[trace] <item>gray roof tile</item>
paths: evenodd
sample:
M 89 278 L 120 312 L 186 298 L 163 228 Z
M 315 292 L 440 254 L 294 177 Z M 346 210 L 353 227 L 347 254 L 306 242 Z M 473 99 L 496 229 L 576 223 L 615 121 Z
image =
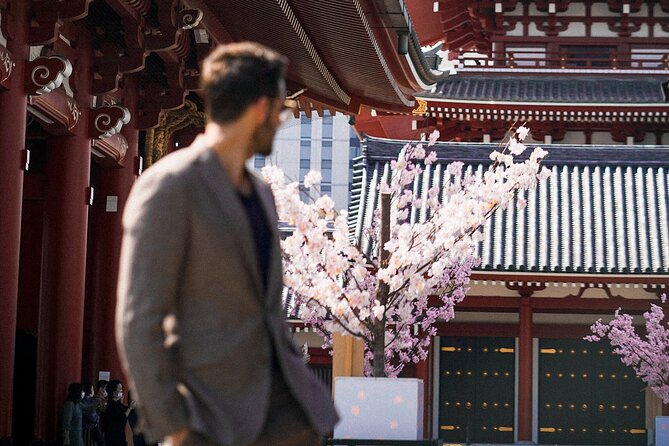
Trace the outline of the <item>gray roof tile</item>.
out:
M 476 251 L 482 258 L 481 270 L 554 272 L 660 274 L 669 274 L 669 146 L 585 146 L 549 145 L 543 147 L 550 152 L 545 164 L 554 174 L 535 190 L 523 193 L 519 197 L 527 200 L 528 206 L 520 211 L 514 206 L 499 211 L 485 224 L 485 238 Z M 405 141 L 367 138 L 355 168 L 349 216 L 352 237 L 359 239 L 363 228 L 370 224 L 373 210 L 379 201 L 375 186 L 388 174 L 390 160 L 395 159 Z M 435 146 L 439 159 L 437 163 L 427 168 L 417 179 L 416 190 L 425 190 L 431 185 L 444 180 L 445 166 L 449 161 L 460 160 L 479 175 L 490 165 L 489 153 L 499 146 L 491 144 L 440 143 Z M 414 209 L 411 215 L 415 222 L 426 217 L 419 210 Z
M 437 84 L 435 91 L 418 95 L 423 98 L 436 98 L 489 101 L 530 102 L 562 102 L 615 104 L 654 103 L 664 104 L 668 101 L 663 89 L 663 84 L 668 82 L 667 78 L 622 79 L 610 78 L 575 77 L 503 77 L 471 76 L 451 76 Z

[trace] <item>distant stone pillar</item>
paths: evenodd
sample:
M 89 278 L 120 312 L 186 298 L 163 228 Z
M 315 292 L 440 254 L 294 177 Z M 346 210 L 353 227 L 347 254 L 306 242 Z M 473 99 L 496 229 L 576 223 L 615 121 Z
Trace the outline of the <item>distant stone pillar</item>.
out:
M 532 441 L 532 404 L 533 354 L 532 319 L 532 310 L 529 297 L 521 297 L 520 313 L 519 320 L 519 344 L 518 399 L 518 441 Z
M 25 147 L 27 98 L 23 84 L 25 65 L 28 53 L 27 41 L 29 26 L 29 14 L 30 2 L 23 0 L 10 0 L 8 6 L 8 15 L 1 20 L 12 22 L 12 34 L 7 37 L 7 49 L 10 53 L 3 53 L 15 63 L 5 84 L 9 90 L 0 89 L 0 155 L 0 292 L 2 302 L 0 317 L 0 437 L 11 435 L 12 425 L 13 383 L 17 313 L 21 219 L 23 187 L 22 152 Z
M 89 31 L 80 24 L 81 28 L 76 43 L 77 56 L 75 77 L 77 90 L 75 99 L 81 107 L 81 116 L 71 136 L 55 136 L 48 140 L 49 158 L 44 214 L 43 251 L 43 263 L 40 299 L 38 337 L 38 369 L 36 393 L 35 435 L 37 439 L 51 440 L 57 437 L 59 416 L 69 383 L 81 381 L 87 236 L 91 147 L 88 129 L 91 81 L 91 57 L 92 51 Z

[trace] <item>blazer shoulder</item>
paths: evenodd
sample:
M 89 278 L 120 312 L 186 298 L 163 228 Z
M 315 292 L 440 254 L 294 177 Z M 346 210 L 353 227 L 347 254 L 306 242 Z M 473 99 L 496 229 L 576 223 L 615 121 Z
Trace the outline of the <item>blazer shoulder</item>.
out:
M 186 199 L 189 188 L 190 179 L 196 163 L 200 155 L 200 151 L 195 148 L 185 148 L 164 157 L 149 168 L 141 175 L 132 188 L 126 204 L 123 217 L 124 225 L 128 225 L 151 209 L 170 208 L 186 206 Z

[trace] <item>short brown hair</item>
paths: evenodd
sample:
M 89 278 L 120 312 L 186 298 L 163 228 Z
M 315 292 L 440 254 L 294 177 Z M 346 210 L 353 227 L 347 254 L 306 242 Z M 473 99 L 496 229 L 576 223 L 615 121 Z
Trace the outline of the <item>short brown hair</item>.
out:
M 209 119 L 218 124 L 222 124 L 232 121 L 241 115 L 248 105 L 253 103 L 262 97 L 277 98 L 279 94 L 279 81 L 285 78 L 286 67 L 288 62 L 287 58 L 277 52 L 255 42 L 241 42 L 229 44 L 220 45 L 204 60 L 201 79 L 201 88 L 204 94 L 206 113 Z

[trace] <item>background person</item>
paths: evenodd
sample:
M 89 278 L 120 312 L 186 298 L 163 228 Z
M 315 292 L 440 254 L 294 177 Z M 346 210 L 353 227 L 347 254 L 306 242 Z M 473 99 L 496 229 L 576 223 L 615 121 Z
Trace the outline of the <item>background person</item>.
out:
M 63 407 L 62 418 L 63 444 L 71 446 L 83 446 L 82 423 L 82 412 L 80 403 L 83 396 L 83 389 L 81 383 L 71 383 L 68 387 L 68 395 Z
M 126 431 L 127 418 L 134 406 L 134 401 L 128 406 L 123 405 L 123 387 L 121 382 L 117 380 L 113 380 L 108 383 L 107 388 L 108 400 L 105 411 L 103 415 L 103 427 L 105 442 L 105 446 L 127 446 Z

